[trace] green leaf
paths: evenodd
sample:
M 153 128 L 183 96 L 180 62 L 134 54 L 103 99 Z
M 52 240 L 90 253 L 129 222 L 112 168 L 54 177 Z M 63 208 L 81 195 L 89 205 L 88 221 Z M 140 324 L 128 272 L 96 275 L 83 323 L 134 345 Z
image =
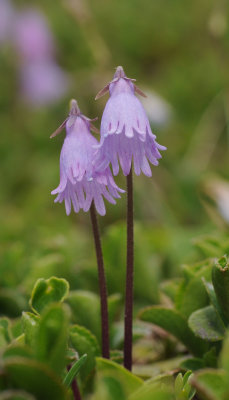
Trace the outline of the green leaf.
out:
M 190 317 L 188 322 L 190 327 L 195 334 L 197 336 L 207 341 L 214 342 L 218 341 L 223 339 L 225 334 L 225 327 L 219 315 L 213 306 L 210 306 L 203 308 L 192 313 Z
M 205 280 L 205 278 L 202 278 L 202 281 L 205 287 L 205 289 L 209 297 L 211 303 L 214 307 L 222 319 L 225 317 L 222 315 L 222 311 L 220 307 L 219 306 L 214 289 L 213 285 L 212 283 Z
M 87 353 L 87 358 L 83 366 L 80 371 L 80 374 L 83 380 L 86 379 L 95 367 L 95 358 L 99 353 L 99 346 L 96 337 L 87 329 L 78 325 L 74 325 L 70 330 L 70 338 L 72 346 L 78 353 L 80 357 Z
M 229 373 L 229 331 L 227 331 L 227 333 L 223 343 L 222 349 L 220 353 L 219 361 L 219 365 Z
M 181 373 L 180 372 L 177 376 L 175 380 L 174 386 L 175 396 L 176 400 L 191 400 L 195 394 L 195 389 L 191 387 L 191 385 L 189 382 L 192 375 L 192 371 L 187 371 L 183 377 Z
M 27 346 L 19 345 L 14 342 L 9 346 L 7 347 L 3 354 L 3 359 L 5 359 L 11 357 L 16 357 L 33 358 L 33 352 L 31 348 Z
M 174 389 L 176 398 L 178 397 L 183 388 L 183 378 L 182 373 L 179 373 L 176 378 L 174 384 Z
M 163 386 L 159 387 L 153 382 L 148 383 L 147 380 L 141 387 L 130 396 L 129 395 L 128 400 L 171 400 L 175 399 L 168 387 Z
M 206 367 L 216 368 L 218 360 L 217 359 L 216 347 L 212 346 L 209 351 L 204 354 L 203 356 L 203 360 Z
M 25 390 L 34 395 L 37 400 L 48 400 L 52 399 L 59 400 L 67 400 L 67 392 L 65 387 L 57 376 L 46 365 L 35 360 L 30 359 L 21 357 L 9 357 L 4 362 L 4 372 L 6 373 L 8 381 L 14 388 L 19 389 Z
M 175 309 L 164 308 L 160 306 L 153 306 L 143 309 L 140 313 L 140 319 L 144 320 L 144 321 L 153 323 L 159 326 L 167 331 L 173 335 L 179 340 L 195 355 L 200 355 L 207 350 L 207 345 L 200 339 L 196 337 L 188 326 L 187 322 L 183 316 L 179 314 Z
M 142 398 L 145 399 L 149 400 L 153 398 L 154 399 L 169 399 L 169 400 L 173 399 L 175 400 L 173 395 L 174 389 L 174 379 L 171 373 L 169 372 L 167 373 L 159 374 L 154 377 L 143 382 L 143 385 L 135 392 L 128 398 L 131 399 L 137 399 L 141 400 Z
M 192 387 L 190 382 L 193 376 L 192 371 L 187 371 L 183 377 L 183 388 L 182 393 L 184 397 L 184 399 L 191 400 L 194 396 L 196 392 L 195 388 Z M 182 397 L 181 398 L 182 400 Z
M 228 261 L 226 256 L 223 256 L 225 257 L 220 258 L 217 263 L 213 266 L 212 271 L 212 281 L 215 291 L 218 302 L 224 316 L 225 317 L 227 322 L 229 323 L 229 270 Z
M 35 283 L 30 300 L 30 305 L 34 312 L 40 313 L 45 307 L 51 303 L 56 302 L 62 302 L 67 297 L 69 289 L 69 284 L 65 279 L 55 278 L 57 277 L 52 277 L 46 280 L 41 278 Z
M 159 375 L 157 374 L 163 375 L 170 371 L 176 370 L 180 368 L 181 363 L 187 359 L 187 356 L 180 356 L 172 358 L 171 358 L 160 361 L 155 362 L 148 364 L 135 364 L 133 367 L 133 373 L 138 376 L 144 379 L 153 377 L 151 378 L 155 378 Z
M 61 374 L 66 362 L 66 356 L 68 333 L 68 316 L 66 310 L 64 306 L 60 304 L 52 304 L 48 309 L 46 308 L 44 313 L 42 314 L 41 319 L 39 326 L 37 335 L 36 348 L 36 356 L 38 360 L 47 363 L 57 374 Z
M 12 334 L 11 336 L 11 334 L 9 326 L 10 322 L 8 318 L 3 318 L 5 317 L 1 318 L 0 319 L 0 348 L 5 346 L 10 342 Z
M 120 392 L 124 395 L 123 399 L 124 399 L 142 386 L 143 381 L 127 370 L 122 366 L 110 360 L 98 357 L 96 360 L 97 372 L 97 381 L 104 381 L 108 382 L 108 386 L 110 386 L 110 382 L 119 382 L 120 386 Z
M 25 337 L 25 343 L 32 347 L 33 348 L 35 348 L 36 338 L 37 340 L 37 334 L 40 318 L 40 317 L 29 312 L 23 312 L 22 315 L 22 327 Z
M 116 378 L 108 376 L 109 377 L 106 377 L 102 380 L 98 380 L 95 386 L 95 392 L 93 398 L 93 400 L 99 400 L 103 399 L 110 400 L 118 400 L 116 399 L 122 400 L 126 400 L 126 398 L 122 385 Z
M 11 325 L 10 328 L 10 332 L 12 335 L 12 337 L 16 339 L 17 338 L 23 334 L 22 327 L 22 322 L 21 318 L 19 318 L 14 320 L 13 320 Z
M 160 284 L 160 288 L 164 294 L 165 293 L 174 303 L 181 283 L 181 278 L 175 278 L 173 279 L 164 281 Z
M 202 370 L 202 371 L 195 373 L 190 383 L 196 388 L 198 394 L 204 398 L 202 399 L 211 400 L 225 400 L 229 398 L 229 391 L 227 387 L 227 383 L 228 377 L 225 371 L 221 370 L 207 369 Z
M 122 349 L 123 348 L 124 336 L 124 328 L 123 321 L 119 321 L 114 324 L 110 333 L 111 344 L 112 348 L 118 349 Z M 137 320 L 133 320 L 133 342 L 135 342 L 139 339 L 151 334 L 151 329 L 146 324 L 141 321 Z
M 188 371 L 184 374 L 183 379 L 184 386 L 188 381 L 189 379 L 192 374 L 192 371 Z
M 187 285 L 185 281 L 182 286 L 182 292 L 179 296 L 179 299 L 180 300 L 176 299 L 176 307 L 179 312 L 187 319 L 190 315 L 193 312 L 198 309 L 208 305 L 209 301 L 205 288 L 201 279 L 197 276 L 190 280 Z
M 206 367 L 209 368 L 214 368 L 218 365 L 217 364 L 216 350 L 214 346 L 201 357 L 203 358 L 189 358 L 185 360 L 180 364 L 180 368 L 183 369 L 194 371 L 202 369 Z
M 189 358 L 181 362 L 180 367 L 181 368 L 186 370 L 190 370 L 195 371 L 201 369 L 203 369 L 205 366 L 205 364 L 203 360 L 199 358 Z
M 79 371 L 84 364 L 87 358 L 87 356 L 85 353 L 80 359 L 75 362 L 69 371 L 66 375 L 63 381 L 66 386 L 69 387 L 74 379 L 77 375 Z
M 100 303 L 98 295 L 91 292 L 80 290 L 70 292 L 70 293 L 66 301 L 70 306 L 72 311 L 72 318 L 74 323 L 81 325 L 85 327 L 91 331 L 97 338 L 100 342 L 100 334 L 101 330 L 100 323 L 101 325 L 100 318 Z
M 195 240 L 195 245 L 201 250 L 206 257 L 217 257 L 221 255 L 223 250 L 222 242 L 222 238 L 218 238 L 210 236 L 203 236 Z

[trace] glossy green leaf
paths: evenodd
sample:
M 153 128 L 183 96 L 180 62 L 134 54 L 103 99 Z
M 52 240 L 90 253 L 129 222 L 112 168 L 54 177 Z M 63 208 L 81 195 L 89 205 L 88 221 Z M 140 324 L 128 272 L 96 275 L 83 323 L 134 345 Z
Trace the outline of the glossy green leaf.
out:
M 81 325 L 85 327 L 91 331 L 97 338 L 100 342 L 100 333 L 101 329 L 100 324 L 101 324 L 100 319 L 100 303 L 98 295 L 91 292 L 80 290 L 70 292 L 70 293 L 66 301 L 70 306 L 72 311 L 72 318 L 74 323 Z
M 229 323 L 229 268 L 228 261 L 226 256 L 225 256 L 218 260 L 218 262 L 213 266 L 212 273 L 212 281 L 215 291 L 218 302 L 218 303 L 227 322 Z
M 203 360 L 206 368 L 207 367 L 216 368 L 218 363 L 217 352 L 217 351 L 216 347 L 212 346 L 208 352 L 206 352 L 203 356 Z M 217 347 L 217 344 L 216 345 Z
M 5 346 L 10 342 L 11 338 L 11 334 L 9 324 L 10 326 L 10 322 L 8 318 L 3 318 L 5 317 L 1 318 L 0 319 L 0 348 Z
M 190 381 L 192 377 L 192 371 L 187 371 L 183 377 L 181 373 L 180 372 L 177 376 L 175 380 L 174 387 L 176 400 L 190 400 L 194 397 L 196 390 L 191 386 Z
M 229 376 L 229 331 L 227 331 L 220 354 L 219 361 L 219 366 L 220 366 L 227 371 L 227 372 Z
M 87 356 L 85 353 L 82 357 L 73 364 L 71 368 L 66 375 L 63 381 L 66 386 L 69 387 L 74 379 L 77 375 L 81 368 L 85 363 L 87 358 Z
M 185 360 L 181 362 L 180 367 L 183 369 L 195 371 L 206 367 L 209 368 L 215 368 L 217 365 L 217 360 L 216 351 L 215 347 L 211 347 L 210 350 L 205 353 L 202 357 L 203 358 L 188 358 Z
M 201 369 L 205 367 L 205 363 L 204 362 L 202 359 L 195 357 L 197 358 L 189 358 L 181 362 L 180 367 L 181 368 L 186 370 L 190 370 L 195 371 Z
M 64 279 L 53 277 L 46 280 L 41 278 L 35 283 L 30 300 L 30 305 L 34 312 L 40 313 L 45 307 L 51 303 L 56 302 L 61 302 L 67 297 L 69 289 L 69 283 Z
M 126 400 L 125 392 L 124 391 L 121 382 L 117 379 L 111 376 L 109 376 L 102 379 L 97 379 L 96 383 L 94 386 L 94 391 L 93 400 L 99 400 L 103 399 L 110 400 Z
M 3 354 L 3 359 L 5 359 L 11 357 L 20 357 L 29 358 L 33 358 L 33 349 L 27 346 L 19 344 L 16 344 L 14 341 L 12 344 L 7 347 Z
M 46 308 L 44 313 L 42 314 L 41 319 L 39 326 L 37 335 L 36 348 L 36 356 L 38 360 L 47 363 L 56 373 L 60 374 L 65 366 L 66 352 L 67 348 L 68 330 L 68 317 L 66 309 L 60 304 L 53 304 L 47 308 Z
M 200 239 L 195 240 L 195 245 L 203 252 L 204 256 L 209 257 L 218 257 L 221 253 L 222 255 L 222 238 L 221 240 L 218 238 L 211 236 L 206 236 L 208 235 L 198 238 Z
M 187 283 L 191 281 L 194 278 L 198 276 L 199 276 L 200 279 L 203 276 L 208 276 L 210 280 L 211 275 L 212 261 L 207 259 L 208 260 L 205 259 L 203 260 L 190 265 L 187 264 L 183 264 L 181 267 L 182 273 L 184 276 L 185 280 Z
M 207 306 L 209 302 L 209 299 L 202 281 L 198 276 L 190 280 L 188 283 L 184 282 L 182 286 L 182 290 L 180 292 L 177 296 L 176 301 L 176 308 L 185 318 L 189 317 L 191 313 L 200 308 Z
M 158 385 L 157 383 L 150 380 L 149 381 L 145 381 L 142 386 L 128 397 L 128 400 L 173 400 L 174 398 L 171 388 L 166 385 L 162 384 Z
M 133 373 L 141 378 L 145 379 L 156 378 L 160 373 L 160 375 L 165 374 L 169 371 L 176 370 L 180 368 L 181 363 L 185 361 L 187 358 L 187 356 L 176 356 L 176 357 L 154 362 L 150 364 L 134 364 L 133 367 Z
M 227 381 L 228 381 L 228 377 L 225 371 L 221 370 L 207 369 L 202 370 L 202 371 L 195 373 L 191 381 L 192 385 L 196 388 L 197 394 L 201 396 L 205 400 L 225 400 L 229 398 L 229 391 Z
M 83 366 L 80 371 L 80 374 L 83 379 L 87 378 L 92 371 L 95 367 L 95 357 L 99 355 L 99 346 L 96 338 L 89 330 L 82 326 L 74 325 L 70 330 L 70 338 L 72 346 L 78 353 L 81 358 L 85 354 L 87 354 L 87 358 Z
M 202 277 L 202 281 L 205 287 L 205 289 L 209 297 L 210 302 L 214 307 L 221 318 L 224 322 L 224 316 L 218 302 L 214 288 L 212 283 L 207 281 L 203 278 Z
M 182 390 L 183 388 L 183 378 L 182 373 L 179 373 L 176 378 L 174 384 L 174 389 L 176 397 L 177 397 Z
M 139 378 L 127 370 L 122 366 L 110 360 L 98 357 L 96 360 L 97 372 L 97 381 L 106 381 L 115 382 L 119 382 L 120 386 L 120 392 L 126 397 L 130 395 L 141 387 L 144 382 Z
M 160 288 L 164 294 L 165 293 L 174 303 L 177 295 L 177 293 L 181 284 L 181 278 L 173 278 L 175 279 L 167 280 L 163 281 L 160 286 Z
M 152 307 L 148 307 L 142 310 L 139 316 L 144 321 L 153 323 L 159 326 L 167 331 L 173 335 L 179 340 L 195 355 L 199 355 L 207 350 L 207 345 L 200 339 L 195 336 L 189 327 L 185 318 L 174 309 L 165 308 L 160 306 L 154 306 Z
M 225 334 L 225 327 L 219 315 L 213 306 L 209 306 L 196 311 L 190 316 L 188 323 L 190 327 L 195 334 L 197 336 L 207 341 L 214 342 L 218 341 L 223 339 Z
M 21 357 L 9 357 L 4 362 L 4 370 L 7 376 L 8 381 L 13 385 L 15 389 L 21 389 L 27 391 L 33 395 L 34 395 L 37 400 L 48 400 L 52 399 L 59 400 L 67 400 L 67 392 L 65 388 L 60 379 L 57 375 L 44 364 L 39 362 L 35 360 L 30 359 Z
M 10 328 L 10 332 L 12 335 L 12 337 L 16 339 L 17 338 L 21 335 L 23 334 L 22 327 L 22 320 L 21 315 L 20 317 L 12 321 L 12 319 L 11 322 L 12 322 Z
M 40 318 L 40 317 L 32 313 L 28 312 L 23 312 L 22 315 L 22 327 L 25 337 L 25 343 L 29 345 L 33 348 L 35 348 L 35 346 L 37 338 L 37 334 Z

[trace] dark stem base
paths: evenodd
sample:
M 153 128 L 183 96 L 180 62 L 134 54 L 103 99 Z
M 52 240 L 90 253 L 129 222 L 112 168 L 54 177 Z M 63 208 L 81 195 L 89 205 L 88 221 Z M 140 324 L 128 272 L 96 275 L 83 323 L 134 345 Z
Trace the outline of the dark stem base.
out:
M 102 357 L 109 359 L 110 355 L 109 346 L 109 328 L 108 309 L 107 292 L 107 288 L 105 274 L 102 250 L 98 225 L 95 207 L 93 202 L 90 209 L 91 220 L 94 238 L 95 247 L 97 260 L 98 271 L 99 285 L 100 294 L 101 314 L 101 322 L 102 344 Z
M 124 365 L 127 369 L 131 371 L 132 367 L 132 334 L 133 312 L 133 295 L 134 273 L 134 239 L 133 216 L 133 186 L 132 169 L 127 177 L 127 248 L 126 271 L 126 283 L 125 306 L 125 317 L 124 340 Z

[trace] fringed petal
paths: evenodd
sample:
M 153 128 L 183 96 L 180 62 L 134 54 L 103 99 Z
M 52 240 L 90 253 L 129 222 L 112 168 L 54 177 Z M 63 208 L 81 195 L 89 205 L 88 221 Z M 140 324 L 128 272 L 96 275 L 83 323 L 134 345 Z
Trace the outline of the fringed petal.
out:
M 104 216 L 106 212 L 106 211 L 103 199 L 101 193 L 99 191 L 95 191 L 94 193 L 93 200 L 94 198 L 95 207 L 98 213 L 102 216 Z
M 152 172 L 147 159 L 146 156 L 144 156 L 142 162 L 141 167 L 143 174 L 144 174 L 148 177 L 151 177 L 152 176 Z

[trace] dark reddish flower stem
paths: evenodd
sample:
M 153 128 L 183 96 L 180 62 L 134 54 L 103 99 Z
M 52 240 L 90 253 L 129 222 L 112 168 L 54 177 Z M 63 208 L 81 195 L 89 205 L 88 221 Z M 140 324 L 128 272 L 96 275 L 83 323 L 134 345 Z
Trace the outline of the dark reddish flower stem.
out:
M 127 248 L 126 271 L 126 282 L 125 305 L 125 317 L 124 340 L 124 365 L 127 369 L 131 371 L 132 367 L 132 334 L 133 312 L 133 294 L 134 272 L 134 239 L 133 216 L 133 186 L 132 169 L 127 177 Z
M 109 346 L 109 327 L 108 312 L 107 289 L 105 273 L 104 266 L 102 250 L 98 225 L 95 207 L 94 202 L 93 202 L 90 208 L 90 213 L 93 232 L 97 261 L 98 270 L 99 286 L 100 293 L 101 315 L 101 321 L 102 343 L 102 357 L 109 359 L 110 355 Z
M 81 396 L 79 388 L 77 382 L 76 378 L 73 380 L 71 385 L 74 398 L 74 400 L 81 400 Z M 71 368 L 71 365 L 70 365 L 68 366 L 67 367 L 68 372 Z

